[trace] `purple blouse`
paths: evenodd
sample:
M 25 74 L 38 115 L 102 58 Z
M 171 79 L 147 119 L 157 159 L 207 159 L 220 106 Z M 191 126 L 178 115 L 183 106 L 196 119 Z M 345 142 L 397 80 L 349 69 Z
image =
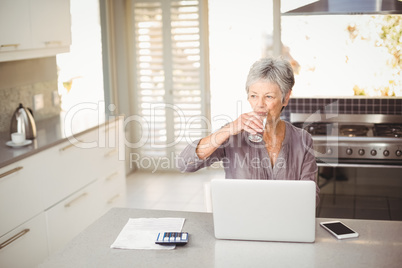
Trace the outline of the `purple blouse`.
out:
M 248 133 L 244 131 L 232 136 L 213 152 L 213 154 L 204 160 L 199 159 L 196 153 L 196 148 L 200 140 L 196 140 L 185 148 L 178 158 L 178 167 L 183 172 L 194 172 L 204 167 L 209 166 L 216 162 L 221 161 L 224 168 L 227 179 L 261 179 L 284 180 L 311 180 L 316 182 L 318 168 L 312 147 L 313 143 L 311 135 L 306 131 L 296 127 L 290 123 L 285 121 L 286 125 L 285 137 L 282 143 L 282 146 L 274 166 L 272 167 L 269 155 L 265 147 L 265 142 L 254 143 L 248 140 Z M 316 205 L 318 205 L 319 199 L 319 188 L 317 184 L 316 189 Z

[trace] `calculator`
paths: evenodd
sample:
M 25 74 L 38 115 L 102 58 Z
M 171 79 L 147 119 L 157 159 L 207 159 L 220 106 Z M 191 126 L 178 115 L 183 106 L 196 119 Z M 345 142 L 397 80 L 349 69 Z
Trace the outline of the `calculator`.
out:
M 186 232 L 162 232 L 160 233 L 159 233 L 155 242 L 156 244 L 165 245 L 185 245 L 188 241 L 188 233 Z

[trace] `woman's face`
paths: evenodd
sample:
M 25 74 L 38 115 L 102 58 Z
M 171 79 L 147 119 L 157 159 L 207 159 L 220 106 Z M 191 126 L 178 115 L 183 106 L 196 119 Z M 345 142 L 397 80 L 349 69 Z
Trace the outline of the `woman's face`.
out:
M 282 94 L 278 85 L 274 83 L 260 81 L 253 84 L 249 87 L 248 100 L 254 112 L 256 112 L 259 116 L 264 117 L 268 116 L 268 120 L 275 120 L 279 118 L 281 112 L 282 106 L 287 106 L 290 96 L 290 92 L 286 95 L 282 104 Z

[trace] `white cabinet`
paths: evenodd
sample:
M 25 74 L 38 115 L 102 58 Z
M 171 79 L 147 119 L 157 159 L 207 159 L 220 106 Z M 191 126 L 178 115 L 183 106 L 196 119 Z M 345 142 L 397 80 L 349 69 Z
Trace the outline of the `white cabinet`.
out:
M 100 156 L 99 165 L 97 170 L 98 176 L 99 192 L 104 198 L 100 203 L 100 209 L 102 214 L 106 212 L 113 207 L 124 207 L 126 204 L 126 187 L 125 180 L 121 179 L 125 177 L 125 161 L 117 159 L 123 155 L 125 158 L 124 147 L 124 136 L 123 127 L 120 125 L 123 121 L 113 121 L 112 123 L 102 127 L 99 131 L 100 144 L 99 148 L 100 152 Z
M 125 149 L 118 146 L 123 142 L 121 121 L 116 120 L 72 139 L 53 148 L 58 163 L 54 163 L 51 173 L 55 175 L 44 178 L 46 188 L 45 194 L 46 216 L 48 231 L 49 250 L 51 254 L 60 248 L 108 210 L 113 207 L 126 205 L 125 162 L 118 159 L 119 149 Z M 55 206 L 50 205 L 60 201 Z
M 32 46 L 31 30 L 30 19 L 30 9 L 29 0 L 1 0 L 0 5 L 0 52 L 4 52 L 28 49 Z
M 42 200 L 43 194 L 42 181 L 43 175 L 46 171 L 46 166 L 44 166 L 49 155 L 45 151 L 27 158 L 0 169 L 0 213 L 1 217 L 0 224 L 0 236 L 2 235 L 41 212 L 44 208 L 43 199 Z
M 71 25 L 70 4 L 70 0 L 0 0 L 0 61 L 7 61 L 43 57 L 53 56 L 59 53 L 68 52 L 71 41 Z
M 117 120 L 98 128 L 92 129 L 58 145 L 52 147 L 5 167 L 0 170 L 0 244 L 13 237 L 20 237 L 5 247 L 0 246 L 0 267 L 33 267 L 39 262 L 43 261 L 45 257 L 59 249 L 108 210 L 113 207 L 119 206 L 124 207 L 126 203 L 125 161 L 117 159 L 119 155 L 124 155 L 124 146 L 119 146 L 124 140 L 121 121 Z M 29 228 L 29 232 L 23 231 Z
M 71 37 L 70 8 L 69 1 L 63 0 L 31 0 L 31 16 L 32 38 L 32 44 L 33 48 L 47 48 L 68 47 L 71 43 Z
M 20 268 L 29 267 L 35 267 L 42 262 L 48 255 L 48 251 L 46 230 L 45 217 L 43 212 L 30 220 L 22 224 L 4 235 L 0 237 L 0 267 L 16 267 Z
M 75 191 L 82 188 L 97 178 L 95 171 L 99 164 L 97 148 L 86 148 L 88 143 L 92 142 L 97 139 L 97 131 L 93 130 L 80 136 L 73 140 L 64 142 L 50 149 L 49 150 L 53 157 L 49 158 L 47 165 L 47 175 L 43 178 L 44 183 L 43 196 L 46 209 L 69 195 Z
M 126 206 L 126 185 L 125 180 L 121 180 L 125 177 L 125 166 L 124 161 L 110 161 L 109 157 L 116 157 L 116 153 L 114 150 L 104 155 L 105 158 L 102 165 L 102 170 L 104 170 L 100 177 L 98 181 L 99 188 L 98 189 L 99 193 L 103 198 L 99 203 L 100 209 L 100 213 L 103 214 L 107 212 L 110 208 L 115 207 L 122 207 Z M 108 154 L 112 152 L 112 155 Z
M 46 211 L 46 216 L 48 231 L 49 252 L 51 254 L 65 245 L 69 241 L 94 221 L 99 218 L 100 214 L 97 208 L 100 200 L 98 194 L 96 180 L 93 183 L 69 197 L 63 200 L 63 201 Z

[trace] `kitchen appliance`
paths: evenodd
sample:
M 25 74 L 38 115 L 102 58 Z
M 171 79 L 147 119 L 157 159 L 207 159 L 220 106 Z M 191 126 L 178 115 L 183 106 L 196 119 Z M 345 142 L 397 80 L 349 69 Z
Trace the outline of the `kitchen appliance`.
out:
M 15 111 L 13 115 L 11 120 L 10 133 L 18 132 L 19 133 L 25 133 L 26 140 L 27 139 L 35 139 L 36 137 L 36 128 L 35 119 L 34 121 L 32 110 L 23 106 L 21 102 L 18 107 Z
M 334 0 L 318 0 L 320 1 L 315 1 L 307 5 L 282 13 L 282 15 L 328 15 L 345 14 L 349 15 L 362 14 L 402 14 L 402 2 L 399 0 Z
M 291 114 L 291 123 L 296 126 L 304 129 L 311 134 L 314 142 L 313 148 L 318 164 L 335 164 L 339 166 L 343 164 L 375 165 L 387 167 L 397 166 L 402 167 L 402 116 L 394 115 L 377 115 L 373 114 L 363 115 L 333 114 Z

